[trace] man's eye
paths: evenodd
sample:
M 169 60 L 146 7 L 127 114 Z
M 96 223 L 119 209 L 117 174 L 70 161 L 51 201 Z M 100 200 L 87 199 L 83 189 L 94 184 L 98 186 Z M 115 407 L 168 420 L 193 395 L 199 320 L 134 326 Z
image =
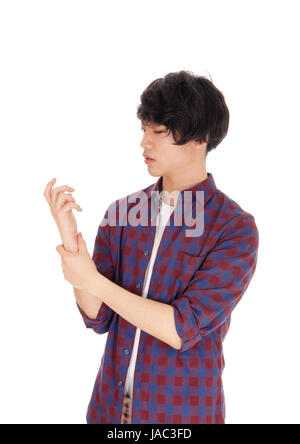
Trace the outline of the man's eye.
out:
M 159 131 L 154 131 L 154 133 L 159 134 L 159 133 L 163 133 L 165 131 L 163 130 Z M 145 131 L 145 129 L 143 128 L 141 128 L 141 131 Z

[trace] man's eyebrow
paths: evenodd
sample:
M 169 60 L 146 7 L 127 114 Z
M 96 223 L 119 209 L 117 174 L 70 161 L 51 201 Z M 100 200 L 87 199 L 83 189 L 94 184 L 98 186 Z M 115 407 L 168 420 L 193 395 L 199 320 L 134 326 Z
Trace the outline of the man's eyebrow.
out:
M 141 124 L 143 126 L 147 126 L 152 128 L 155 127 L 162 126 L 163 124 L 156 123 L 154 122 L 148 123 L 148 124 L 142 121 Z

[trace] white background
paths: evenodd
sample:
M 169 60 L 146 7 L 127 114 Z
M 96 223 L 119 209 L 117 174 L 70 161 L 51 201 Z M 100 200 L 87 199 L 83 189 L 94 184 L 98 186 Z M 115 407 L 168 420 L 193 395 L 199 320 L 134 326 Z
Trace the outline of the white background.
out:
M 74 197 L 83 209 L 83 213 L 73 212 L 91 254 L 99 222 L 110 202 L 154 183 L 158 178 L 150 176 L 142 156 L 140 123 L 136 117 L 136 109 L 142 92 L 151 81 L 170 72 L 185 69 L 201 75 L 210 75 L 214 83 L 223 93 L 230 111 L 230 125 L 227 137 L 207 158 L 207 171 L 213 174 L 217 187 L 255 217 L 260 236 L 259 257 L 256 272 L 242 300 L 233 312 L 230 330 L 224 342 L 225 369 L 223 375 L 227 424 L 299 423 L 299 308 L 299 65 L 298 1 L 166 1 L 27 1 L 1 0 L 0 5 L 0 117 L 1 175 L 1 340 L 0 423 L 85 423 L 85 416 L 107 335 L 98 335 L 86 328 L 75 303 L 72 287 L 63 277 L 60 258 L 55 248 L 62 241 L 43 194 L 47 182 L 56 177 L 56 186 L 67 184 L 75 188 Z

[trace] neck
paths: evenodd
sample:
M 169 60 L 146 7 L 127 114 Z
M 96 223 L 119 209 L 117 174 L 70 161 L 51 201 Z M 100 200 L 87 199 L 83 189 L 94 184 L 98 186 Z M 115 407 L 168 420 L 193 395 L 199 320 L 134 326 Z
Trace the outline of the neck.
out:
M 176 205 L 177 196 L 179 192 L 193 187 L 203 181 L 208 177 L 205 166 L 199 170 L 194 173 L 188 172 L 184 174 L 172 175 L 164 175 L 162 181 L 162 198 L 164 202 L 170 205 Z M 168 195 L 174 193 L 172 197 Z

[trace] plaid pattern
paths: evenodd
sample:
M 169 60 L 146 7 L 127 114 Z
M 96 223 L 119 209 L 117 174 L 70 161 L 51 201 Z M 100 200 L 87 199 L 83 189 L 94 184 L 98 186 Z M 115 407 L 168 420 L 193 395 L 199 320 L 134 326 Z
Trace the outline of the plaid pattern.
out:
M 182 348 L 177 350 L 142 330 L 140 338 L 135 370 L 132 405 L 132 424 L 225 424 L 225 404 L 222 380 L 222 374 L 225 364 L 222 347 L 222 343 L 229 329 L 232 311 L 248 287 L 256 267 L 259 237 L 254 217 L 217 188 L 210 172 L 207 178 L 188 190 L 193 192 L 192 207 L 195 208 L 195 190 L 204 191 L 204 233 L 198 237 L 185 237 L 185 229 L 191 229 L 191 225 L 174 225 L 174 210 L 163 234 L 154 265 L 147 297 L 173 306 L 176 329 L 182 340 Z M 136 327 L 121 317 L 103 302 L 96 320 L 89 319 L 77 304 L 86 326 L 99 334 L 108 333 L 105 349 L 92 393 L 86 416 L 87 424 L 120 424 L 125 381 L 135 334 Z M 138 295 L 142 295 L 144 276 L 151 253 L 156 227 L 151 224 L 150 198 L 153 191 L 162 191 L 162 175 L 157 182 L 142 190 L 147 197 L 143 204 L 149 209 L 148 226 L 124 224 L 114 226 L 102 224 L 109 214 L 108 208 L 98 229 L 93 254 L 93 259 L 99 272 L 125 289 Z M 119 200 L 110 205 L 116 209 L 117 217 L 123 215 Z M 128 205 L 128 211 L 137 204 L 134 198 Z M 184 202 L 184 195 L 182 190 L 181 197 Z M 138 196 L 139 192 L 129 196 Z

